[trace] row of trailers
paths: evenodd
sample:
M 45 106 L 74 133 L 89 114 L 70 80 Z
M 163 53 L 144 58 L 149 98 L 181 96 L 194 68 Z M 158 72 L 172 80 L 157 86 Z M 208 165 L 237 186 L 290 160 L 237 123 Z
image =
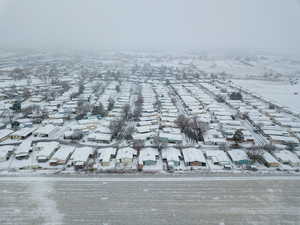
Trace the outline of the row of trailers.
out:
M 97 149 L 90 147 L 78 147 L 67 145 L 62 145 L 56 141 L 40 142 L 34 143 L 29 138 L 16 147 L 8 146 L 0 146 L 0 152 L 2 153 L 6 152 L 6 156 L 2 160 L 12 160 L 17 164 L 22 161 L 28 161 L 33 162 L 32 165 L 42 168 L 63 168 L 74 167 L 75 169 L 94 168 L 102 170 L 116 169 L 117 168 L 150 171 L 163 169 L 163 164 L 167 164 L 167 170 L 174 170 L 185 169 L 188 167 L 206 167 L 206 160 L 204 154 L 200 149 L 192 148 L 186 148 L 181 151 L 179 149 L 171 147 L 164 149 L 160 152 L 156 148 L 148 147 L 143 148 L 138 152 L 134 149 L 130 147 L 114 148 L 110 147 L 106 148 Z M 183 166 L 180 162 L 184 162 Z
M 36 167 L 49 168 L 59 166 L 74 166 L 75 169 L 85 168 L 90 160 L 94 158 L 95 154 L 95 150 L 90 147 L 77 147 L 66 145 L 61 145 L 57 142 L 54 141 L 50 142 L 42 142 L 34 143 L 29 139 L 22 142 L 19 146 L 15 147 L 7 145 L 8 146 L 0 146 L 0 161 L 6 161 L 10 160 L 14 161 L 13 165 L 23 161 L 28 161 L 32 162 L 32 167 Z

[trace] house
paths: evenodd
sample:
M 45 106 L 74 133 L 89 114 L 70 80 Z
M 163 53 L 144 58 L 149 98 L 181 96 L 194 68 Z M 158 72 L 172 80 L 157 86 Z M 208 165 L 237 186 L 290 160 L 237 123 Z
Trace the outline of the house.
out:
M 264 164 L 268 167 L 279 167 L 280 165 L 280 163 L 268 152 L 264 151 L 264 153 L 262 155 L 262 160 Z
M 202 151 L 199 149 L 194 148 L 190 147 L 191 148 L 186 148 L 182 149 L 182 152 L 185 164 L 187 166 L 197 167 L 202 166 L 206 166 L 206 162 L 207 163 L 204 155 Z
M 11 134 L 10 133 L 10 138 L 12 139 L 19 140 L 23 140 L 30 136 L 37 128 L 21 128 L 21 129 Z
M 179 149 L 171 147 L 164 149 L 162 149 L 162 158 L 167 164 L 168 170 L 172 170 L 178 168 L 179 168 L 180 164 L 180 160 L 182 157 L 182 156 Z
M 84 169 L 87 165 L 90 158 L 94 155 L 94 152 L 93 148 L 89 147 L 79 147 L 78 149 L 77 147 L 71 156 L 70 159 L 71 163 L 72 161 L 71 165 L 74 166 L 75 169 Z
M 60 147 L 54 154 L 51 158 L 49 162 L 50 167 L 51 166 L 64 165 L 67 163 L 75 149 L 75 147 L 71 146 L 65 146 L 67 145 Z
M 240 165 L 247 165 L 251 164 L 251 160 L 248 157 L 245 151 L 244 151 L 240 149 L 236 149 L 228 151 L 228 154 L 231 159 L 235 164 Z
M 102 167 L 108 167 L 112 166 L 112 158 L 113 160 L 116 156 L 116 148 L 108 147 L 110 148 L 105 148 L 100 150 L 99 153 L 100 151 L 99 161 Z
M 291 166 L 300 166 L 300 159 L 296 156 L 298 155 L 296 155 L 290 151 L 286 150 L 280 150 L 282 151 L 278 151 L 273 153 L 274 155 L 281 163 L 285 164 L 289 164 Z
M 38 151 L 36 155 L 36 160 L 39 162 L 45 162 L 49 160 L 57 150 L 60 146 L 58 142 L 40 142 L 33 148 Z

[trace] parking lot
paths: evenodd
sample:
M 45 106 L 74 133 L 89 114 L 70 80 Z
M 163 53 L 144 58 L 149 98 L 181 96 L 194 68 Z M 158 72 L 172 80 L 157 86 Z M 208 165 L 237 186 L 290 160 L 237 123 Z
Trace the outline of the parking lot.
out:
M 107 176 L 101 177 L 4 177 L 0 178 L 1 189 L 0 194 L 0 223 L 4 225 L 9 224 L 22 224 L 26 225 L 43 224 L 59 225 L 64 224 L 80 225 L 85 224 L 134 224 L 223 224 L 229 225 L 244 224 L 279 225 L 283 224 L 298 225 L 300 220 L 300 192 L 299 188 L 300 182 L 300 177 L 267 177 L 238 177 L 223 177 L 163 176 Z

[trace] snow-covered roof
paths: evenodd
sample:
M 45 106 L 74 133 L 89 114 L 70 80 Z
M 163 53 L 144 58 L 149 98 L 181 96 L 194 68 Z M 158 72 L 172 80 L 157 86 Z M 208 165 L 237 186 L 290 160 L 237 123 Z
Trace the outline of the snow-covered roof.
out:
M 46 142 L 39 142 L 34 146 L 37 148 L 41 150 L 45 148 L 57 148 L 59 145 L 59 143 L 54 141 L 48 142 L 48 141 Z
M 25 137 L 29 135 L 29 134 L 33 132 L 38 128 L 23 128 L 11 134 L 11 136 L 16 136 Z
M 6 157 L 6 156 L 8 152 L 12 152 L 14 150 L 14 146 L 10 145 L 6 145 L 4 146 L 0 146 L 0 158 L 5 157 Z
M 207 150 L 206 152 L 206 156 L 209 158 L 214 158 L 216 161 L 221 162 L 230 162 L 230 160 L 225 152 L 220 150 Z
M 264 151 L 264 153 L 262 155 L 263 159 L 268 163 L 280 163 L 268 152 Z
M 140 133 L 146 133 L 151 132 L 151 127 L 149 126 L 140 126 L 136 127 L 137 132 Z
M 152 132 L 148 132 L 150 133 L 135 133 L 132 135 L 134 140 L 145 140 L 154 136 L 154 133 Z
M 76 148 L 74 154 L 73 152 L 72 158 L 71 156 L 73 162 L 80 161 L 87 161 L 88 157 L 92 154 L 93 154 L 94 150 L 90 147 L 79 147 L 81 148 Z
M 182 135 L 181 134 L 177 134 L 169 133 L 160 132 L 159 135 L 160 138 L 164 138 L 168 140 L 177 141 L 182 141 L 183 139 Z
M 28 153 L 31 149 L 32 141 L 31 139 L 27 139 L 23 141 L 17 148 L 15 152 L 16 154 L 25 152 Z
M 136 150 L 130 147 L 126 147 L 124 148 L 120 148 L 117 153 L 117 159 L 121 159 L 128 158 L 132 159 L 134 157 L 132 156 L 136 154 Z
M 230 156 L 232 160 L 236 162 L 237 161 L 245 160 L 249 160 L 248 156 L 247 156 L 246 152 L 240 149 L 234 149 L 236 150 L 232 150 L 228 151 L 228 153 Z
M 98 133 L 111 134 L 111 130 L 107 127 L 103 126 L 101 126 L 97 127 L 97 129 L 95 131 L 95 133 Z
M 269 130 L 263 129 L 263 132 L 267 135 L 282 136 L 288 135 L 288 132 L 283 130 Z
M 44 126 L 39 128 L 35 131 L 34 132 L 35 135 L 48 135 L 55 131 L 57 128 L 57 127 L 51 124 L 48 124 Z
M 233 126 L 241 126 L 241 122 L 237 120 L 221 120 L 220 122 L 223 124 L 225 124 Z
M 59 147 L 59 143 L 57 142 L 40 142 L 36 145 L 39 145 L 40 150 L 37 154 L 38 158 L 40 156 L 47 156 L 51 154 L 55 150 Z
M 9 129 L 1 129 L 0 132 L 0 139 L 4 138 L 13 133 L 13 131 Z
M 149 160 L 156 161 L 156 156 L 159 155 L 158 150 L 154 148 L 143 148 L 140 152 L 139 159 L 139 163 L 143 163 L 141 162 Z
M 181 156 L 180 150 L 176 148 L 170 147 L 169 148 L 163 149 L 162 152 L 162 158 L 167 160 L 168 161 L 179 161 L 179 157 Z
M 185 163 L 186 162 L 205 162 L 206 164 L 206 160 L 203 153 L 200 149 L 192 148 L 185 148 L 183 149 L 182 150 L 182 151 Z
M 88 135 L 88 139 L 90 140 L 99 141 L 110 141 L 111 139 L 111 134 L 99 133 L 92 133 Z
M 75 147 L 71 146 L 67 146 L 65 145 L 63 146 L 59 149 L 55 153 L 52 157 L 52 160 L 66 160 L 66 159 L 69 155 L 71 153 L 75 150 Z
M 108 147 L 110 148 L 105 148 L 100 150 L 99 153 L 100 151 L 100 155 L 99 160 L 103 162 L 109 162 L 111 158 L 111 156 L 116 154 L 116 148 Z
M 283 162 L 296 164 L 300 164 L 300 159 L 296 156 L 298 155 L 296 155 L 290 151 L 286 150 L 282 150 L 282 151 L 275 152 L 273 153 L 275 157 L 279 159 L 279 160 Z
M 283 124 L 286 126 L 296 128 L 300 128 L 300 122 L 287 122 Z
M 297 144 L 299 143 L 299 140 L 298 139 L 294 137 L 280 136 L 270 135 L 271 140 L 274 141 L 278 141 L 286 143 Z

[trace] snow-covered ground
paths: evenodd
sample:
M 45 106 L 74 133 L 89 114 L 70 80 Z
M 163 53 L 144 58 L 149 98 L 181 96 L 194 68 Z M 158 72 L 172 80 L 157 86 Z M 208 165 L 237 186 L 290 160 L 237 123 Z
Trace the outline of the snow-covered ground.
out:
M 278 104 L 289 107 L 291 110 L 297 113 L 300 113 L 300 103 L 299 99 L 300 91 L 300 83 L 299 83 L 295 85 L 291 85 L 287 82 L 261 81 L 263 80 L 233 80 L 234 83 L 239 85 L 256 93 L 269 99 Z M 297 91 L 298 95 L 295 94 Z

